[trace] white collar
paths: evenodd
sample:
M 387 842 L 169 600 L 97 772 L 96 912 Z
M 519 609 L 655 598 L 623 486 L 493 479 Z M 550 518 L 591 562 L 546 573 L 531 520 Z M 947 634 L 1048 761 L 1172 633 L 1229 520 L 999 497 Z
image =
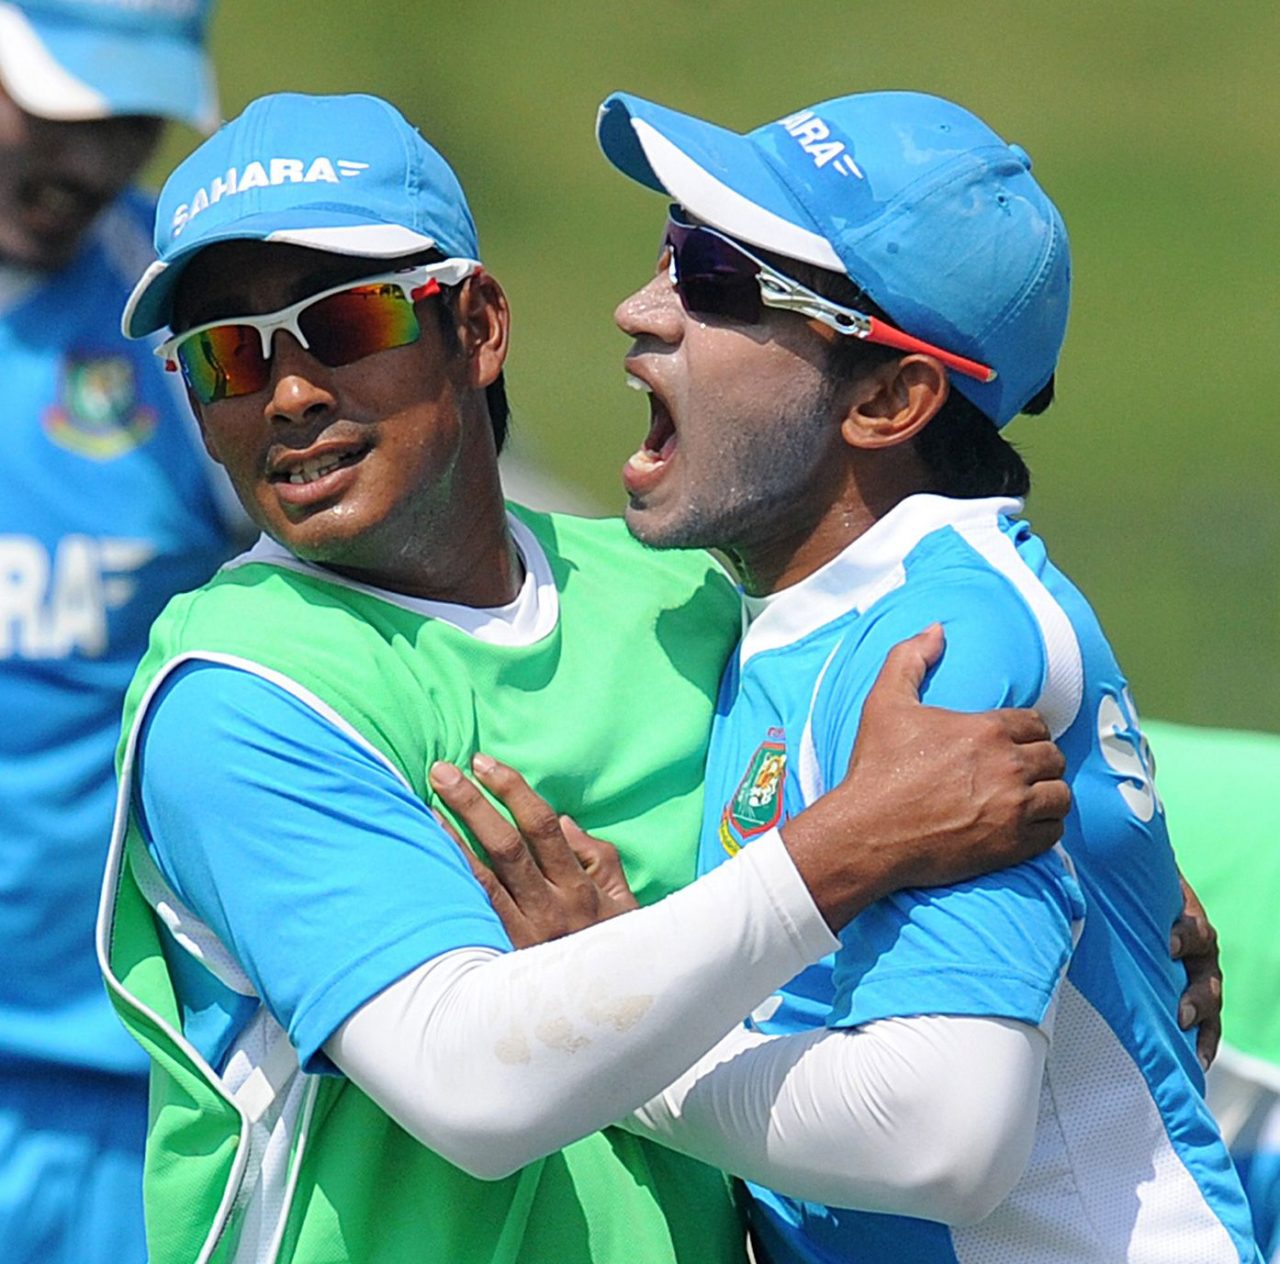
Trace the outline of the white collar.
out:
M 250 550 L 225 564 L 224 570 L 254 563 L 270 564 L 369 595 L 423 617 L 444 621 L 477 639 L 494 645 L 523 646 L 535 644 L 554 629 L 558 616 L 558 595 L 549 563 L 539 542 L 524 523 L 508 512 L 507 522 L 526 571 L 521 587 L 513 601 L 500 607 L 480 608 L 419 598 L 361 583 L 298 558 L 264 534 Z
M 739 651 L 740 663 L 761 652 L 791 644 L 853 609 L 864 611 L 883 595 L 902 583 L 904 559 L 926 535 L 946 526 L 961 527 L 1021 512 L 1023 501 L 1013 498 L 955 499 L 932 494 L 920 494 L 906 498 L 826 564 L 797 583 L 763 597 L 743 596 L 748 623 Z

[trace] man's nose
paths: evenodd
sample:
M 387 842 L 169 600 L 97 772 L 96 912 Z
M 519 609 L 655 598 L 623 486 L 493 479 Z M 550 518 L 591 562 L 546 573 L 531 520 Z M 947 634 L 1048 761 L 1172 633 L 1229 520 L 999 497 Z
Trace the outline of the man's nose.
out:
M 675 343 L 681 339 L 685 314 L 674 286 L 667 272 L 664 268 L 644 286 L 619 303 L 614 314 L 615 322 L 623 332 L 635 338 L 647 336 L 654 337 L 665 343 Z
M 291 333 L 282 330 L 273 335 L 270 392 L 266 406 L 268 419 L 283 424 L 293 424 L 314 420 L 325 413 L 334 411 L 337 406 L 332 370 L 304 348 Z

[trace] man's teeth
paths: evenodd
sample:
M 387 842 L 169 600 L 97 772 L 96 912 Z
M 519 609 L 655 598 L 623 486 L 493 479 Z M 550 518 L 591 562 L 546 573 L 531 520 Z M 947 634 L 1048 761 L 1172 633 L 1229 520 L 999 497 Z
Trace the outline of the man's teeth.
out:
M 651 392 L 651 387 L 641 379 L 630 373 L 626 373 L 626 385 L 632 389 L 645 393 Z
M 342 458 L 333 456 L 325 456 L 309 460 L 291 470 L 288 476 L 288 481 L 293 484 L 304 484 L 314 481 L 342 465 Z

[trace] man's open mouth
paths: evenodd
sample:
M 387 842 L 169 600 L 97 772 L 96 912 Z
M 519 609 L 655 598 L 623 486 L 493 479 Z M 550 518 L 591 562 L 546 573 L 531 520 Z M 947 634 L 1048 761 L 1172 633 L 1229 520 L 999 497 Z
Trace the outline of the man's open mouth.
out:
M 268 476 L 273 483 L 299 486 L 312 484 L 340 470 L 357 464 L 371 448 L 367 443 L 331 442 L 314 445 L 311 450 L 298 453 L 278 453 L 270 461 Z
M 676 428 L 667 405 L 648 383 L 628 372 L 627 381 L 629 386 L 647 394 L 650 408 L 650 427 L 642 444 L 628 460 L 626 469 L 636 475 L 656 474 L 671 460 L 677 448 L 678 440 Z M 629 484 L 634 480 L 628 479 Z
M 273 481 L 286 482 L 296 485 L 302 485 L 314 482 L 338 469 L 355 464 L 365 453 L 368 449 L 363 448 L 353 451 L 326 454 L 314 457 L 271 475 Z

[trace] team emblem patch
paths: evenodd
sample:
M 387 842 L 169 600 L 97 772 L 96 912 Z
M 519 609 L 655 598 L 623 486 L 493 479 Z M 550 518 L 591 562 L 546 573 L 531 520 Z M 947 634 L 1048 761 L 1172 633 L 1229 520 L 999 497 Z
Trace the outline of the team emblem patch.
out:
M 141 446 L 152 436 L 156 426 L 156 410 L 138 403 L 133 362 L 126 356 L 82 356 L 68 358 L 64 365 L 59 391 L 60 400 L 46 411 L 43 427 L 53 442 L 80 455 L 97 460 L 109 460 Z
M 774 827 L 781 817 L 787 758 L 785 742 L 771 736 L 757 748 L 735 793 L 723 813 L 719 832 L 723 848 L 731 855 L 735 854 L 747 840 Z

